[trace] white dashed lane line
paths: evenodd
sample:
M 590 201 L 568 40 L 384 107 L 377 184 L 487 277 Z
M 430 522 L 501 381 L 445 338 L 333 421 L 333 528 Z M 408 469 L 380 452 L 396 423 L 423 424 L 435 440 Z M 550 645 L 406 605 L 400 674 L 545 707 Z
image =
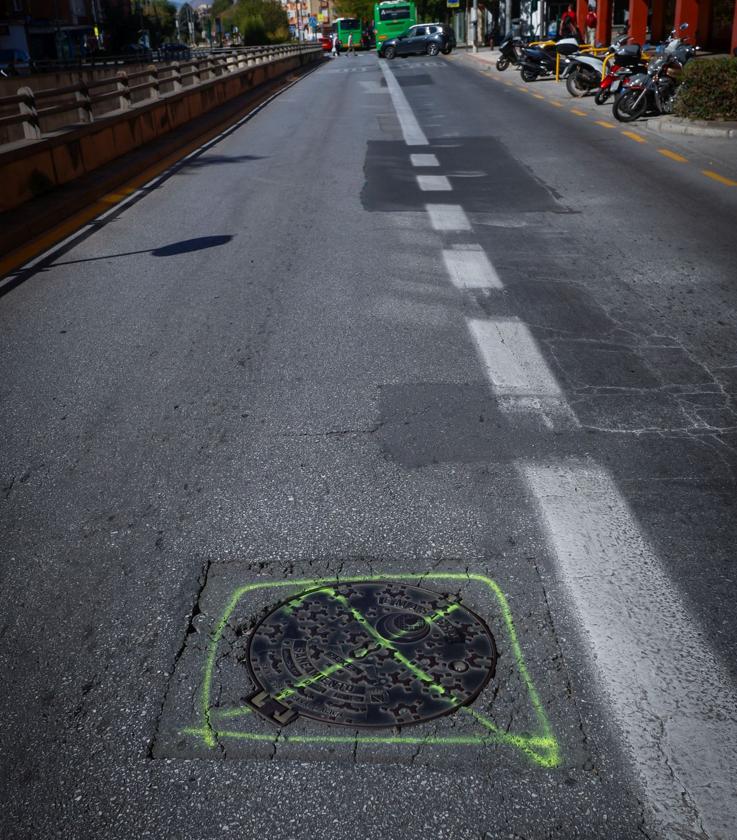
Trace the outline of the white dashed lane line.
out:
M 451 191 L 452 187 L 447 177 L 442 175 L 427 175 L 417 174 L 416 179 L 420 190 L 425 191 Z
M 409 146 L 429 146 L 428 140 L 421 128 L 404 93 L 398 83 L 393 73 L 387 66 L 386 61 L 380 61 L 379 66 L 386 82 L 389 93 L 398 118 L 405 142 Z
M 501 407 L 508 412 L 526 412 L 539 414 L 549 428 L 561 429 L 575 427 L 578 423 L 554 375 L 547 364 L 527 326 L 519 318 L 467 319 L 468 328 L 477 348 L 482 364 Z
M 427 204 L 426 207 L 433 228 L 438 231 L 465 231 L 471 229 L 470 222 L 464 210 L 460 205 L 444 204 Z
M 438 167 L 440 164 L 435 154 L 426 154 L 418 153 L 416 154 L 411 154 L 410 158 L 413 167 Z
M 486 254 L 480 246 L 470 245 L 462 248 L 447 249 L 442 252 L 444 262 L 450 278 L 452 282 L 457 289 L 504 288 L 497 273 Z
M 737 754 L 737 696 L 727 674 L 704 640 L 702 631 L 689 614 L 608 472 L 593 461 L 547 464 L 524 463 L 520 468 L 536 498 L 562 580 L 575 607 L 601 683 L 604 688 L 655 817 L 666 837 L 734 838 L 737 825 L 737 796 L 735 792 L 735 758 Z

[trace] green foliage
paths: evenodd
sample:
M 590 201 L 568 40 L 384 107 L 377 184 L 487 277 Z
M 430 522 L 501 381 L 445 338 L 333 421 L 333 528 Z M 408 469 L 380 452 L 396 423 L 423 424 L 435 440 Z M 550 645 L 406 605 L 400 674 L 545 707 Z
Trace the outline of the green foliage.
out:
M 244 45 L 260 45 L 270 43 L 280 43 L 289 40 L 288 20 L 286 12 L 278 0 L 239 0 L 234 6 L 227 0 L 227 8 L 218 15 L 221 19 L 224 31 L 237 27 Z M 213 15 L 215 15 L 215 4 L 213 4 Z
M 699 59 L 688 62 L 684 70 L 683 79 L 676 102 L 675 113 L 679 116 L 694 119 L 717 120 L 737 120 L 737 58 Z

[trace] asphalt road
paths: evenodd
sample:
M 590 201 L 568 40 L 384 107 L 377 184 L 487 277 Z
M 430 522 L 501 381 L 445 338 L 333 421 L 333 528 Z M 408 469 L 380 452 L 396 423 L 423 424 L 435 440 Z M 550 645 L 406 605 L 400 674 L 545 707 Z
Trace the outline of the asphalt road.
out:
M 3 436 L 0 471 L 3 705 L 1 725 L 4 838 L 529 838 L 736 837 L 733 762 L 737 740 L 737 584 L 734 576 L 737 361 L 735 247 L 737 188 L 714 178 L 737 179 L 737 156 L 723 144 L 672 141 L 576 107 L 543 84 L 524 92 L 513 73 L 492 81 L 467 57 L 379 61 L 363 53 L 325 63 L 246 123 L 54 255 L 0 300 Z M 373 576 L 445 593 L 482 617 L 499 650 L 494 676 L 471 706 L 430 722 L 375 732 L 303 719 L 278 729 L 243 706 L 253 687 L 244 640 L 267 610 L 320 580 L 358 581 Z

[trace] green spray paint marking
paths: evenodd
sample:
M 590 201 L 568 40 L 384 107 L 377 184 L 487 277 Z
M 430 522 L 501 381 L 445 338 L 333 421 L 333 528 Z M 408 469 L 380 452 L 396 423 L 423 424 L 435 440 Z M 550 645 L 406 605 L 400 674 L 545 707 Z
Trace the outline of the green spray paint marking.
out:
M 539 731 L 533 735 L 509 733 L 502 730 L 483 714 L 468 707 L 461 707 L 460 711 L 473 717 L 486 732 L 468 737 L 448 736 L 427 737 L 362 735 L 348 736 L 283 735 L 284 742 L 324 744 L 441 744 L 460 746 L 482 746 L 493 743 L 509 745 L 518 749 L 541 768 L 556 768 L 561 762 L 559 746 L 525 662 L 507 599 L 496 582 L 487 576 L 471 573 L 436 572 L 429 574 L 404 573 L 345 578 L 341 583 L 367 583 L 384 580 L 427 581 L 476 581 L 488 587 L 498 604 L 515 662 L 527 690 L 536 719 Z M 201 727 L 185 728 L 182 733 L 201 738 L 207 747 L 216 747 L 218 738 L 257 741 L 272 741 L 274 736 L 259 733 L 222 730 L 214 725 L 212 718 L 229 719 L 247 715 L 251 710 L 244 707 L 225 710 L 213 709 L 211 705 L 212 684 L 218 647 L 227 624 L 241 599 L 250 592 L 262 589 L 294 588 L 299 595 L 307 588 L 315 595 L 315 590 L 341 598 L 329 584 L 335 584 L 335 579 L 317 579 L 287 580 L 248 584 L 234 591 L 211 636 L 205 665 L 200 701 Z M 433 686 L 432 679 L 403 656 L 399 661 L 420 679 Z M 394 647 L 366 622 L 377 642 L 394 653 Z M 332 673 L 345 667 L 345 663 L 338 663 L 325 670 Z M 329 675 L 325 673 L 309 676 L 305 680 L 316 681 Z M 287 605 L 292 608 L 301 603 L 301 598 L 296 598 Z M 291 688 L 284 691 L 296 691 L 299 684 Z M 434 614 L 425 620 L 437 620 Z

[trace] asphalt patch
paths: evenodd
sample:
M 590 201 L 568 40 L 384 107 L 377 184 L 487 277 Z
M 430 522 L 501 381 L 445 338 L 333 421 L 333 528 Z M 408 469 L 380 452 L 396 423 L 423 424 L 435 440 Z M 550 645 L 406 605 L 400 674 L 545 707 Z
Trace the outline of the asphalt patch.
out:
M 460 138 L 435 139 L 422 151 L 436 155 L 440 165 L 430 171 L 412 167 L 407 146 L 403 141 L 369 141 L 364 165 L 365 183 L 361 196 L 364 209 L 376 212 L 420 210 L 428 203 L 437 202 L 459 204 L 468 212 L 501 212 L 506 214 L 521 213 L 560 212 L 564 209 L 550 189 L 515 159 L 502 143 L 493 137 Z M 421 191 L 415 176 L 423 172 L 447 176 L 452 186 L 452 191 L 439 193 Z

